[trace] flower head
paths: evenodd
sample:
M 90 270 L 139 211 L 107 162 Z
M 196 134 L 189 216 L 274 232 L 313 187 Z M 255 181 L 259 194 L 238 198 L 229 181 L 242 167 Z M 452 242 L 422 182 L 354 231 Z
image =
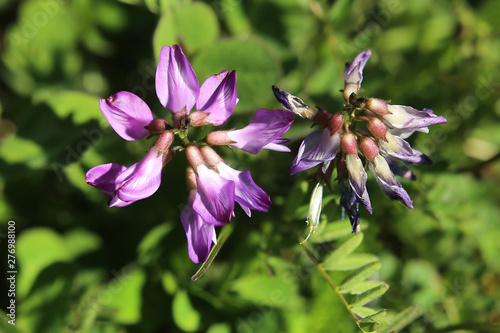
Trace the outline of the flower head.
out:
M 247 215 L 251 217 L 251 210 L 267 211 L 272 202 L 269 197 L 253 180 L 249 171 L 233 170 L 209 145 L 229 145 L 256 154 L 263 149 L 290 151 L 282 144 L 290 140 L 280 137 L 289 129 L 294 117 L 289 111 L 258 109 L 250 124 L 242 129 L 210 132 L 202 141 L 190 141 L 188 135 L 189 127 L 223 124 L 232 114 L 238 101 L 236 94 L 236 72 L 224 70 L 210 77 L 199 87 L 198 79 L 179 45 L 162 47 L 156 74 L 156 92 L 161 104 L 172 113 L 173 125 L 163 119 L 155 119 L 147 104 L 132 93 L 120 92 L 105 100 L 100 99 L 100 109 L 114 130 L 123 138 L 130 141 L 152 136 L 159 136 L 143 159 L 129 167 L 114 163 L 99 165 L 87 171 L 86 183 L 100 189 L 102 193 L 110 197 L 109 207 L 123 207 L 152 195 L 160 186 L 162 169 L 170 160 L 176 151 L 185 151 L 189 164 L 186 179 L 189 191 L 188 200 L 181 213 L 180 218 L 187 237 L 189 258 L 196 263 L 205 261 L 216 238 L 215 228 L 227 225 L 235 214 L 234 209 L 237 202 Z M 173 146 L 175 136 L 182 145 Z
M 341 194 L 340 202 L 350 219 L 353 232 L 357 232 L 360 219 L 358 208 L 360 204 L 371 214 L 372 208 L 366 187 L 367 175 L 365 168 L 368 167 L 382 190 L 392 199 L 397 200 L 409 208 L 413 208 L 413 203 L 395 175 L 414 180 L 415 176 L 406 166 L 411 163 L 427 164 L 431 163 L 431 159 L 419 151 L 412 148 L 405 139 L 417 131 L 425 133 L 429 132 L 428 126 L 447 122 L 444 117 L 436 115 L 429 109 L 418 110 L 408 106 L 392 105 L 381 99 L 359 96 L 363 79 L 363 70 L 371 55 L 371 50 L 366 50 L 357 55 L 352 62 L 347 62 L 344 72 L 344 85 L 343 96 L 346 103 L 341 111 L 333 114 L 319 108 L 315 111 L 300 99 L 274 86 L 273 90 L 278 101 L 287 109 L 306 118 L 313 120 L 316 124 L 324 126 L 323 130 L 313 132 L 305 138 L 291 167 L 291 174 L 317 166 L 321 167 L 319 175 L 325 181 L 330 181 L 331 170 L 335 164 L 337 168 L 337 179 L 339 183 Z M 336 159 L 337 163 L 332 164 Z

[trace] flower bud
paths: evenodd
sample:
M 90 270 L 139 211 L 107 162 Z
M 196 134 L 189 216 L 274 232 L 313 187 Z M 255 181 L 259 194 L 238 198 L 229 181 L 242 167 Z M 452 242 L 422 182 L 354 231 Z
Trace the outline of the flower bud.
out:
M 330 131 L 331 135 L 332 135 L 340 131 L 344 123 L 344 117 L 345 113 L 343 112 L 341 113 L 336 113 L 331 117 L 330 118 L 328 122 L 328 128 Z
M 205 141 L 210 145 L 220 146 L 223 145 L 228 145 L 235 142 L 229 138 L 227 134 L 230 131 L 215 131 L 210 133 L 206 136 Z
M 224 161 L 212 148 L 207 146 L 202 146 L 201 151 L 202 155 L 206 162 L 211 166 L 217 166 L 220 162 L 224 162 Z
M 357 156 L 357 141 L 355 135 L 351 132 L 346 132 L 342 134 L 341 141 L 341 147 L 343 154 L 356 154 Z
M 199 147 L 197 147 L 193 145 L 188 145 L 186 149 L 186 156 L 189 163 L 195 171 L 197 170 L 198 166 L 203 165 L 205 164 L 205 160 L 202 154 L 198 148 Z
M 157 147 L 159 154 L 166 154 L 168 149 L 169 149 L 174 139 L 174 137 L 173 133 L 169 131 L 164 131 L 158 138 L 152 146 Z
M 388 127 L 383 123 L 383 121 L 378 118 L 374 117 L 370 117 L 368 121 L 367 126 L 368 130 L 372 133 L 375 138 L 380 139 L 387 141 L 386 136 L 387 131 Z
M 187 186 L 189 190 L 195 190 L 197 187 L 196 179 L 196 175 L 192 167 L 190 166 L 189 165 L 186 169 L 186 180 Z
M 194 126 L 195 127 L 207 125 L 212 125 L 212 123 L 206 121 L 206 119 L 209 115 L 210 114 L 202 111 L 194 111 L 190 113 L 188 117 L 190 126 Z
M 379 153 L 379 149 L 376 143 L 372 138 L 368 137 L 363 137 L 361 140 L 360 145 L 360 149 L 365 157 L 370 161 L 373 162 L 375 158 L 375 156 Z
M 351 96 L 354 92 L 354 96 L 356 96 L 359 90 L 359 87 L 357 83 L 346 83 L 343 92 L 343 96 L 346 101 L 350 103 L 351 103 L 352 99 Z
M 152 134 L 160 134 L 162 133 L 170 127 L 169 123 L 166 120 L 162 119 L 154 119 L 146 126 L 144 127 Z
M 383 100 L 375 98 L 369 98 L 366 104 L 366 107 L 371 111 L 379 115 L 386 114 L 390 113 L 387 106 L 387 102 Z

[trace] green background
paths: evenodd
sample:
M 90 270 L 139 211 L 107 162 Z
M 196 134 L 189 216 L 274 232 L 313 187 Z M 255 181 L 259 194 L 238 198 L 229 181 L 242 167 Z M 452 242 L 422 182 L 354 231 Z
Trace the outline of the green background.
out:
M 500 1 L 310 0 L 212 0 L 202 1 L 174 0 L 34 0 L 18 1 L 0 0 L 0 243 L 3 266 L 7 261 L 7 221 L 16 221 L 16 326 L 8 325 L 6 316 L 0 320 L 1 332 L 356 332 L 361 331 L 339 297 L 339 285 L 357 263 L 380 262 L 369 281 L 384 281 L 385 294 L 367 304 L 374 309 L 388 309 L 386 319 L 377 329 L 388 332 L 400 313 L 407 320 L 397 328 L 404 332 L 494 332 L 500 330 L 500 69 Z M 288 170 L 302 139 L 311 131 L 310 122 L 297 118 L 288 134 L 292 154 L 264 151 L 256 156 L 224 148 L 218 150 L 234 169 L 251 170 L 255 181 L 271 196 L 273 204 L 267 214 L 255 212 L 250 220 L 239 208 L 226 232 L 230 233 L 214 262 L 200 279 L 192 283 L 191 278 L 199 268 L 189 260 L 185 235 L 178 216 L 187 198 L 184 173 L 187 162 L 181 152 L 163 170 L 162 185 L 155 195 L 124 208 L 108 208 L 100 191 L 84 183 L 85 172 L 95 165 L 112 162 L 130 165 L 141 159 L 152 141 L 124 142 L 107 124 L 98 107 L 98 100 L 122 90 L 133 92 L 145 100 L 159 118 L 169 116 L 157 100 L 154 88 L 155 65 L 162 45 L 180 44 L 201 81 L 224 69 L 237 70 L 239 104 L 224 129 L 242 128 L 259 108 L 280 108 L 270 89 L 273 84 L 333 113 L 342 108 L 343 64 L 370 47 L 373 55 L 364 69 L 364 94 L 421 109 L 426 107 L 447 118 L 448 123 L 431 127 L 429 134 L 417 133 L 410 139 L 412 146 L 433 158 L 434 164 L 413 167 L 418 181 L 401 180 L 414 202 L 415 209 L 409 210 L 385 197 L 370 174 L 368 184 L 374 213 L 360 212 L 364 237 L 351 238 L 349 220 L 341 221 L 338 187 L 334 181 L 331 193 L 326 189 L 320 230 L 304 245 L 299 245 L 309 230 L 305 223 L 314 170 L 290 176 Z M 353 252 L 344 263 L 331 259 L 321 266 L 312 259 L 340 258 L 339 248 L 347 239 Z M 1 292 L 2 311 L 6 313 L 7 292 Z M 356 298 L 346 294 L 347 302 L 355 304 Z

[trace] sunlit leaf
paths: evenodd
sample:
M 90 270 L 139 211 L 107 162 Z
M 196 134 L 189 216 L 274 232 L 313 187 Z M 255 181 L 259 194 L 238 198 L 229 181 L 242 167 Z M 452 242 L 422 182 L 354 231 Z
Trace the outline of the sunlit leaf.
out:
M 324 260 L 323 265 L 326 270 L 336 270 L 335 266 L 337 262 L 345 258 L 358 247 L 361 243 L 363 239 L 363 232 L 358 234 L 354 235 L 346 241 L 339 246 L 336 250 L 329 254 L 327 258 Z
M 361 294 L 356 296 L 350 304 L 352 306 L 364 306 L 364 305 L 381 296 L 387 291 L 389 287 L 388 285 L 384 283 L 377 287 L 371 289 Z
M 378 261 L 366 265 L 356 270 L 351 273 L 341 282 L 339 288 L 342 293 L 349 292 L 353 288 L 360 282 L 366 279 L 376 272 L 381 268 L 381 263 Z
M 182 290 L 178 290 L 175 295 L 173 301 L 172 308 L 173 314 L 173 318 L 176 325 L 185 332 L 194 332 L 199 329 L 200 321 L 200 314 L 193 307 L 189 298 L 188 294 Z

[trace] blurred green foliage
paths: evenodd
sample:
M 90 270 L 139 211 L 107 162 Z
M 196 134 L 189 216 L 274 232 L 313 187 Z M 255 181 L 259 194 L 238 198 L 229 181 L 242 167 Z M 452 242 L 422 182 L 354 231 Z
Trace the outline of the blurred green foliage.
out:
M 356 332 L 362 330 L 418 332 L 497 332 L 500 328 L 500 98 L 500 2 L 493 0 L 476 1 L 342 0 L 211 0 L 201 1 L 179 0 L 0 0 L 0 245 L 5 255 L 7 220 L 16 221 L 17 276 L 16 293 L 16 326 L 8 324 L 6 315 L 0 322 L 1 332 L 211 332 Z M 223 69 L 237 70 L 239 103 L 227 129 L 246 125 L 257 108 L 279 108 L 270 88 L 274 84 L 300 97 L 307 103 L 334 112 L 342 107 L 343 63 L 369 47 L 374 54 L 365 68 L 363 86 L 367 95 L 418 108 L 430 108 L 449 121 L 411 139 L 411 145 L 432 157 L 434 165 L 416 167 L 417 182 L 401 180 L 414 201 L 415 210 L 408 210 L 384 197 L 371 179 L 368 185 L 375 213 L 362 212 L 363 236 L 351 237 L 349 222 L 341 219 L 338 187 L 325 196 L 320 229 L 302 246 L 308 228 L 304 223 L 313 184 L 306 182 L 311 174 L 287 175 L 294 155 L 265 151 L 256 156 L 224 149 L 220 151 L 233 167 L 252 170 L 255 182 L 271 195 L 273 205 L 267 214 L 255 213 L 250 220 L 239 210 L 233 220 L 234 229 L 206 273 L 194 283 L 189 279 L 198 269 L 189 259 L 184 233 L 178 217 L 187 196 L 183 177 L 186 161 L 178 156 L 165 168 L 162 185 L 155 195 L 125 208 L 107 208 L 105 196 L 84 182 L 85 172 L 95 165 L 112 162 L 130 165 L 142 157 L 149 142 L 124 142 L 113 132 L 98 109 L 98 100 L 121 90 L 131 91 L 146 100 L 158 117 L 168 116 L 155 97 L 154 78 L 160 47 L 180 43 L 201 81 Z M 292 141 L 289 145 L 295 153 L 303 137 L 311 131 L 308 123 L 298 118 L 287 135 Z M 356 288 L 349 285 L 355 269 L 365 274 Z M 350 311 L 373 318 L 355 323 Z M 2 291 L 2 312 L 6 312 L 7 293 Z M 351 305 L 349 311 L 338 296 L 349 290 L 344 299 Z

